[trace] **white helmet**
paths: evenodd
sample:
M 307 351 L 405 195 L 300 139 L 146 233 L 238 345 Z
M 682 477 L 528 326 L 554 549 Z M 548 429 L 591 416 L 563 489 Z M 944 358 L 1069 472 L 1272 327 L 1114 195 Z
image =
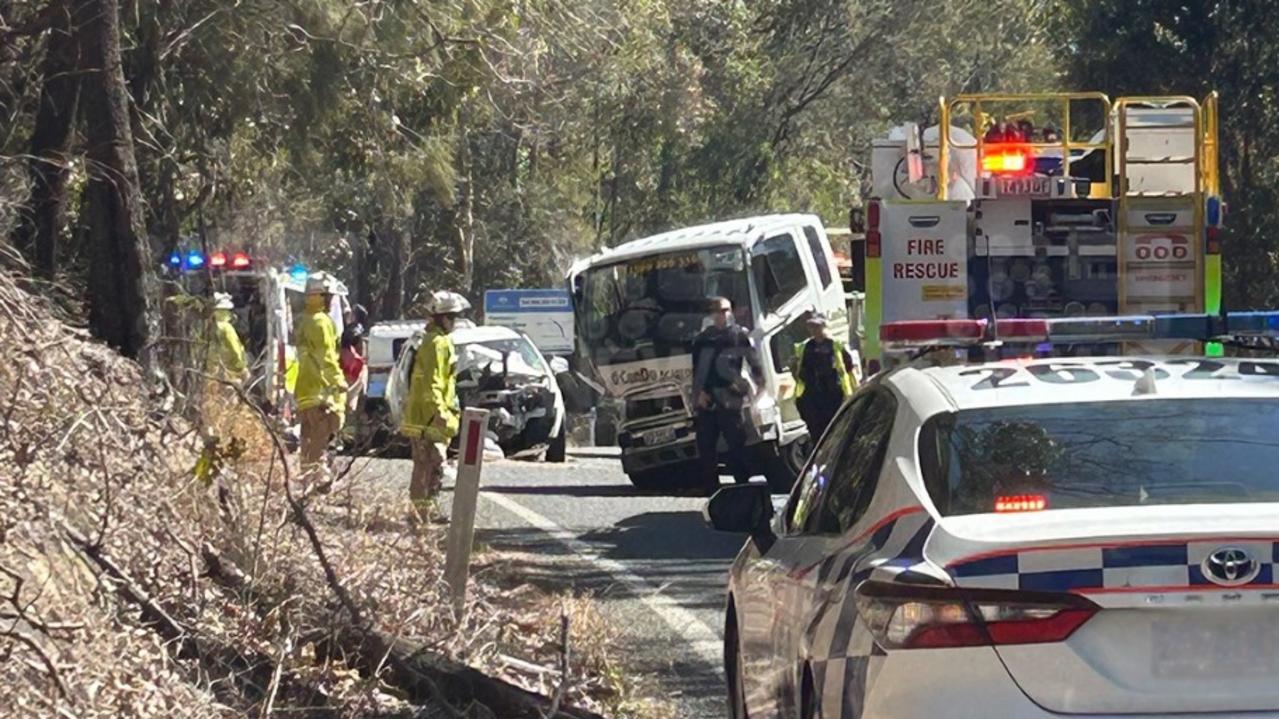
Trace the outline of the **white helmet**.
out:
M 326 272 L 321 271 L 310 274 L 307 279 L 305 292 L 308 294 L 332 294 L 345 295 L 347 292 L 346 287 L 332 275 Z
M 230 294 L 222 292 L 215 292 L 213 296 L 214 304 L 214 308 L 220 310 L 234 310 L 234 303 Z
M 449 291 L 437 291 L 432 293 L 431 298 L 427 306 L 428 312 L 433 315 L 457 315 L 469 309 L 471 305 L 462 295 Z

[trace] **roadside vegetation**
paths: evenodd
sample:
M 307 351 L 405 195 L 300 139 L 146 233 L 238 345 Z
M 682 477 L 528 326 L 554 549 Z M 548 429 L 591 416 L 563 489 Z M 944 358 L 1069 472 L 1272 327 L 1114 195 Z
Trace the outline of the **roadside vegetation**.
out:
M 244 250 L 262 265 L 302 264 L 342 276 L 373 321 L 415 315 L 428 291 L 447 287 L 477 299 L 485 288 L 558 286 L 571 258 L 636 236 L 697 221 L 775 210 L 811 210 L 836 227 L 861 200 L 871 142 L 890 124 L 936 121 L 939 94 L 1084 89 L 1136 94 L 1221 92 L 1221 173 L 1230 211 L 1223 239 L 1228 308 L 1279 303 L 1279 44 L 1272 2 L 1002 0 L 763 0 L 759 2 L 560 0 L 0 0 L 0 539 L 0 716 L 242 716 L 288 712 L 324 716 L 536 716 L 558 712 L 659 718 L 671 712 L 610 647 L 613 630 L 587 597 L 548 596 L 504 573 L 500 553 L 478 554 L 473 595 L 461 622 L 443 607 L 440 530 L 412 531 L 403 523 L 399 490 L 371 480 L 356 462 L 328 495 L 293 484 L 272 423 L 198 371 L 200 305 L 175 301 L 180 285 L 160 269 L 175 250 Z
M 194 422 L 173 411 L 190 399 L 147 381 L 139 367 L 60 321 L 56 307 L 21 290 L 11 273 L 0 272 L 0 545 L 0 714 L 8 716 L 238 716 L 295 713 L 312 716 L 568 716 L 667 717 L 610 649 L 612 630 L 588 597 L 548 595 L 507 572 L 501 553 L 485 550 L 476 556 L 471 590 L 461 622 L 454 618 L 442 579 L 444 528 L 410 528 L 404 487 L 363 469 L 361 460 L 344 460 L 342 477 L 329 494 L 309 494 L 290 474 L 269 423 L 230 392 L 211 382 Z

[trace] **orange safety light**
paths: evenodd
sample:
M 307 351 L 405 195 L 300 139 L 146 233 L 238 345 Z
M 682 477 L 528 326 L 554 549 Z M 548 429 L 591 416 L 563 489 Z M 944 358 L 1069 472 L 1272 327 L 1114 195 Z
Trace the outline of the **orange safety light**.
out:
M 984 145 L 982 155 L 982 168 L 985 173 L 996 175 L 1017 175 L 1028 174 L 1034 170 L 1034 163 L 1031 149 L 1028 145 L 1007 143 L 991 143 Z
M 1046 509 L 1047 499 L 1042 495 L 1012 495 L 1010 496 L 997 496 L 995 502 L 995 512 L 1000 513 L 1038 511 Z
M 988 154 L 982 157 L 983 170 L 993 174 L 1017 174 L 1025 172 L 1028 165 L 1028 159 L 1025 154 L 1018 152 L 1001 151 L 996 154 Z

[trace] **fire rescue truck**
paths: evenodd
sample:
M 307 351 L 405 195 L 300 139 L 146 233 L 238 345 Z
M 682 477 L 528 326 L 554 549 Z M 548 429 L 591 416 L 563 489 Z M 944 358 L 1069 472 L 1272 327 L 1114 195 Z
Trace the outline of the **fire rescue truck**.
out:
M 871 197 L 863 210 L 865 251 L 865 340 L 861 352 L 870 374 L 896 359 L 880 344 L 880 325 L 915 320 L 1147 315 L 1221 312 L 1220 229 L 1224 212 L 1218 172 L 1218 102 L 1215 92 L 1202 101 L 1186 96 L 1109 97 L 1097 92 L 1032 94 L 972 94 L 939 100 L 939 124 L 922 129 L 916 124 L 901 125 L 873 145 Z M 1126 343 L 1128 351 L 1163 353 L 1219 351 L 1219 347 L 1147 341 Z M 1091 354 L 1099 348 L 1080 344 L 1071 352 Z

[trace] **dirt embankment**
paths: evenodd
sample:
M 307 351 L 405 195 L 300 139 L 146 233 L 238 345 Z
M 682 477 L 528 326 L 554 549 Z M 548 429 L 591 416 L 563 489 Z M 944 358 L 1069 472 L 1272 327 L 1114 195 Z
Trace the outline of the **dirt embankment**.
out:
M 199 422 L 188 422 L 172 413 L 182 398 L 154 390 L 138 367 L 58 320 L 54 308 L 20 290 L 13 276 L 0 270 L 0 658 L 0 715 L 7 716 L 399 716 L 665 716 L 662 705 L 645 700 L 609 651 L 610 629 L 588 599 L 544 596 L 505 573 L 500 555 L 478 554 L 468 610 L 460 622 L 451 615 L 441 577 L 443 529 L 414 530 L 404 522 L 404 497 L 351 465 L 330 495 L 313 495 L 285 482 L 293 459 L 283 461 L 264 419 L 226 390 L 213 391 Z M 564 679 L 561 616 L 568 616 L 570 657 Z

